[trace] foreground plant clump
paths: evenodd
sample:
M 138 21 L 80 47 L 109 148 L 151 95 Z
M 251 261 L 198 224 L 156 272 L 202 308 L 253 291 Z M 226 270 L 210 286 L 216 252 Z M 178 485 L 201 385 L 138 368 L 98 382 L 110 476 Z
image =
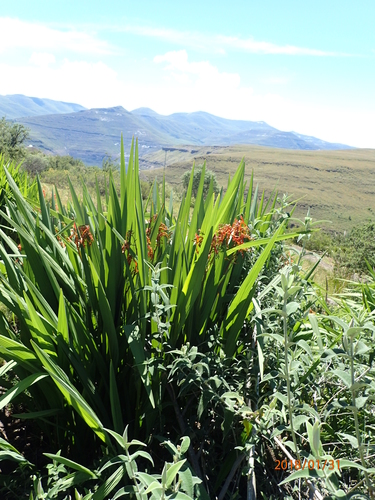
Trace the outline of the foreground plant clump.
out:
M 166 200 L 165 187 L 155 184 L 147 201 L 143 203 L 138 171 L 137 145 L 131 151 L 127 169 L 122 155 L 120 197 L 117 193 L 110 173 L 104 201 L 98 185 L 96 201 L 92 199 L 84 185 L 81 202 L 70 184 L 72 204 L 63 207 L 57 190 L 48 203 L 38 182 L 39 201 L 26 200 L 6 170 L 12 197 L 1 214 L 13 236 L 0 229 L 0 300 L 3 306 L 0 319 L 1 395 L 0 485 L 2 498 L 113 499 L 124 497 L 162 499 L 298 498 L 312 493 L 344 498 L 354 492 L 372 493 L 374 474 L 374 336 L 373 315 L 375 291 L 370 282 L 362 294 L 354 293 L 334 316 L 311 286 L 311 272 L 302 276 L 300 258 L 289 262 L 282 241 L 299 235 L 287 232 L 286 200 L 258 201 L 258 190 L 245 186 L 243 162 L 224 192 L 215 195 L 212 181 L 204 200 L 204 166 L 192 212 L 190 208 L 194 171 L 177 215 L 173 214 L 173 199 Z

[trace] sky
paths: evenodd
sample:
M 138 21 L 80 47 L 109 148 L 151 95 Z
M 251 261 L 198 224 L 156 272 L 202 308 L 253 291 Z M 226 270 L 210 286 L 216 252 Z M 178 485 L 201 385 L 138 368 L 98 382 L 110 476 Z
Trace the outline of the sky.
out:
M 160 113 L 204 111 L 227 118 L 266 122 L 280 130 L 291 131 L 357 147 L 375 148 L 375 0 L 317 0 L 306 2 L 299 0 L 191 0 L 187 1 L 145 0 L 132 1 L 124 0 L 19 0 L 15 2 L 0 0 L 0 95 L 18 94 L 78 103 L 88 108 L 121 106 L 130 111 L 139 107 L 148 107 Z

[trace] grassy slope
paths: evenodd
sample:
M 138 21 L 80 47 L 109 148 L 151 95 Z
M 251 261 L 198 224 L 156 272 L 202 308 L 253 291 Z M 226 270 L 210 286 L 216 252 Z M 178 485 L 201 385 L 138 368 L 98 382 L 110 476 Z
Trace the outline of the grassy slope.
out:
M 208 168 L 215 172 L 219 185 L 226 185 L 228 176 L 233 175 L 243 156 L 246 163 L 246 174 L 249 179 L 253 169 L 256 183 L 269 194 L 276 185 L 280 193 L 288 193 L 295 199 L 303 198 L 298 203 L 297 215 L 303 218 L 309 206 L 314 220 L 330 220 L 333 224 L 325 223 L 320 225 L 329 229 L 341 231 L 374 217 L 375 209 L 374 203 L 375 185 L 375 150 L 366 149 L 331 151 L 300 151 L 240 145 L 225 147 L 184 147 L 180 150 L 168 151 L 166 157 L 166 178 L 169 183 L 176 186 L 180 184 L 182 174 L 191 167 L 194 161 L 199 165 L 206 159 Z M 143 172 L 144 177 L 153 180 L 156 176 L 161 180 L 165 158 L 165 150 L 144 156 L 142 167 L 151 169 Z

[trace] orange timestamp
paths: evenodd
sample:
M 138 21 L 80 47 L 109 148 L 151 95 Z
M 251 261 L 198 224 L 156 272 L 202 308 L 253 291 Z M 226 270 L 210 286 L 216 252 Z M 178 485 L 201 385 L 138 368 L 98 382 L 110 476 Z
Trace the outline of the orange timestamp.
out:
M 314 459 L 306 460 L 289 460 L 286 459 L 282 460 L 276 460 L 275 470 L 302 470 L 306 469 L 311 470 L 328 470 L 332 471 L 336 469 L 340 469 L 340 460 L 332 460 L 334 459 L 326 460 L 312 460 Z M 337 467 L 334 466 L 337 465 Z

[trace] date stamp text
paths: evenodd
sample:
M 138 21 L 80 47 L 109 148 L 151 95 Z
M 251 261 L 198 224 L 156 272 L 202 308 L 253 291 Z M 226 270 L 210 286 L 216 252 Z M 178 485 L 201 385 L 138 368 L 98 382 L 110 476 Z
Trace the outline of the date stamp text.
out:
M 275 470 L 306 470 L 304 469 L 313 470 L 329 470 L 331 471 L 340 469 L 340 460 L 306 460 L 289 460 L 286 459 L 282 460 L 276 460 Z

